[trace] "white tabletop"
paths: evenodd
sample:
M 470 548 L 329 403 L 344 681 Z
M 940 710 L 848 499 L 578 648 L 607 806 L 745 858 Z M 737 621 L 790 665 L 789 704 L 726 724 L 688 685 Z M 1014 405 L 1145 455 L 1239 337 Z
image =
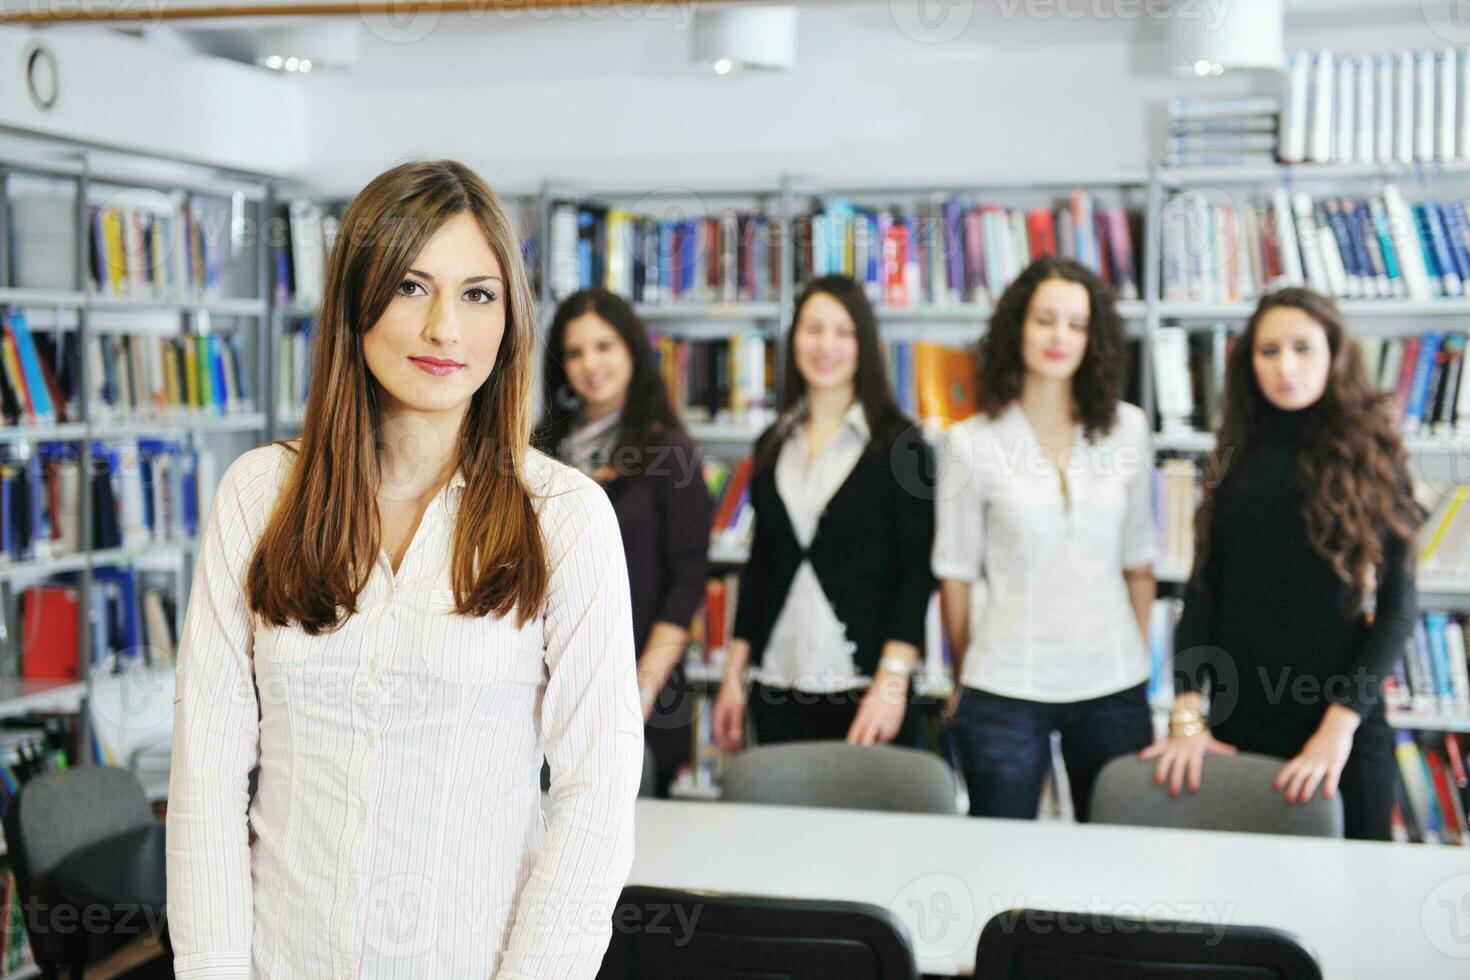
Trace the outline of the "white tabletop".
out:
M 980 930 L 992 915 L 1011 907 L 1037 907 L 1284 928 L 1314 946 L 1328 980 L 1470 978 L 1470 848 L 1338 841 L 1283 836 L 1166 830 L 822 809 L 642 799 L 637 802 L 636 853 L 630 884 L 785 897 L 860 901 L 890 908 L 907 925 L 923 973 L 970 975 Z

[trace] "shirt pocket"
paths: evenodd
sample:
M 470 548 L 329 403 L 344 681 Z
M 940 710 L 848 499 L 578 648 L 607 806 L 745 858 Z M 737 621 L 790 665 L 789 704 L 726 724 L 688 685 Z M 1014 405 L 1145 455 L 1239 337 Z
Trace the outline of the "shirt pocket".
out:
M 540 684 L 543 664 L 534 619 L 522 627 L 517 625 L 514 613 L 508 616 L 467 616 L 457 613 L 453 590 L 432 590 L 426 595 L 425 608 L 426 629 L 421 643 L 417 644 L 425 668 L 433 675 L 447 681 L 468 684 L 509 683 Z

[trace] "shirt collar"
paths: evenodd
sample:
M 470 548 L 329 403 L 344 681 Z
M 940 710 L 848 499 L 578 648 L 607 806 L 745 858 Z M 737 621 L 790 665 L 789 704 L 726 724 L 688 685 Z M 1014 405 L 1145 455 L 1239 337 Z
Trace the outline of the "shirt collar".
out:
M 456 488 L 463 488 L 466 484 L 464 473 L 462 467 L 457 467 L 449 482 L 448 487 L 451 489 Z
M 863 405 L 860 399 L 855 399 L 843 415 L 842 424 L 850 428 L 865 441 L 872 436 L 866 417 Z M 804 396 L 792 409 L 785 420 L 789 429 L 807 420 L 808 405 Z

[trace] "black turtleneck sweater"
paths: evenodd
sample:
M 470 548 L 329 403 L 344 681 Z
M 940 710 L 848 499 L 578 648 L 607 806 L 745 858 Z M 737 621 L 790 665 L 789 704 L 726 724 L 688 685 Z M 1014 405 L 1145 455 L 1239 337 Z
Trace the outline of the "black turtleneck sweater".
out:
M 1330 703 L 1339 703 L 1374 721 L 1381 716 L 1381 680 L 1403 653 L 1418 614 L 1413 569 L 1405 562 L 1408 544 L 1385 530 L 1372 623 L 1351 602 L 1351 590 L 1307 541 L 1297 464 L 1304 431 L 1309 439 L 1315 409 L 1294 412 L 1269 409 L 1265 437 L 1242 458 L 1240 466 L 1217 491 L 1203 590 L 1191 582 L 1175 638 L 1176 690 L 1198 690 L 1202 676 L 1213 677 L 1210 725 L 1218 738 L 1264 751 L 1293 755 L 1313 733 Z M 1405 493 L 1410 482 L 1405 474 L 1400 489 Z

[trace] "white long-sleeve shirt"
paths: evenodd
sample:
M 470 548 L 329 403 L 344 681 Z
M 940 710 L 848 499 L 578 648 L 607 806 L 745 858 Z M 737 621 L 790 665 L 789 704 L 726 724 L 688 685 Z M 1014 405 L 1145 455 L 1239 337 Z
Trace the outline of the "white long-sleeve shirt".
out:
M 313 637 L 296 627 L 274 628 L 249 610 L 243 589 L 248 563 L 294 455 L 274 444 L 244 453 L 223 476 L 203 535 L 180 647 L 168 823 L 169 921 L 178 978 L 434 978 L 592 978 L 610 937 L 612 909 L 632 864 L 634 803 L 641 771 L 643 727 L 637 692 L 628 584 L 618 525 L 604 491 L 572 469 L 532 451 L 525 468 L 546 548 L 551 575 L 545 613 L 518 628 L 514 618 L 456 616 L 449 575 L 453 517 L 465 484 L 460 473 L 430 504 L 396 575 L 381 551 L 353 616 L 335 632 Z M 539 778 L 543 747 L 554 773 L 550 824 L 541 813 Z M 258 791 L 248 800 L 248 776 L 259 763 Z

